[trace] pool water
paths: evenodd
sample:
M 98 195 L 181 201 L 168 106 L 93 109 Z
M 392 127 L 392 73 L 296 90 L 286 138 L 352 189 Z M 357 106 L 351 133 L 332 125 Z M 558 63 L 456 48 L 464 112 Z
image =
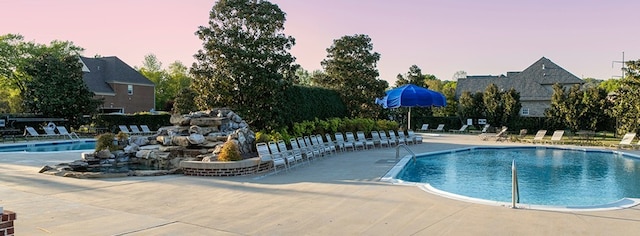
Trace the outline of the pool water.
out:
M 518 174 L 520 203 L 524 204 L 558 206 L 595 206 L 614 202 L 624 198 L 640 198 L 640 159 L 609 151 L 590 151 L 565 149 L 557 148 L 524 148 L 475 148 L 431 155 L 418 156 L 415 163 L 410 160 L 395 178 L 405 181 L 427 183 L 437 189 L 456 194 L 469 197 L 502 202 L 511 202 L 511 163 L 515 160 Z
M 27 144 L 11 145 L 0 147 L 0 152 L 52 152 L 69 151 L 80 150 L 95 149 L 95 141 L 90 140 L 88 141 L 65 141 L 61 142 L 41 143 L 33 143 Z

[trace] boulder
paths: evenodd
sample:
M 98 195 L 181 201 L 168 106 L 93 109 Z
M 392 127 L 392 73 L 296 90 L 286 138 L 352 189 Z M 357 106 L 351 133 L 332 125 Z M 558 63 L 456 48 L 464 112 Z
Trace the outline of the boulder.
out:
M 188 116 L 178 115 L 172 115 L 170 118 L 170 123 L 177 126 L 186 126 L 190 124 L 190 119 L 192 119 Z
M 222 119 L 224 118 L 212 117 L 203 118 L 205 117 L 201 118 L 192 118 L 190 121 L 190 125 L 194 126 L 193 125 L 205 127 L 216 127 L 221 125 L 222 123 Z
M 195 133 L 193 133 L 187 137 L 187 141 L 188 140 L 190 144 L 196 145 L 203 144 L 205 141 L 205 139 L 203 135 Z
M 134 143 L 132 143 L 130 144 L 124 148 L 124 153 L 134 153 L 138 151 L 139 150 L 139 146 Z
M 163 145 L 167 146 L 172 144 L 172 137 L 170 136 L 157 136 L 156 138 L 157 142 Z
M 113 158 L 116 156 L 110 152 L 110 151 L 106 149 L 104 150 L 98 151 L 95 156 L 100 159 L 106 159 Z
M 191 144 L 189 140 L 189 137 L 185 136 L 175 136 L 171 138 L 171 145 L 173 145 L 185 147 L 190 146 Z

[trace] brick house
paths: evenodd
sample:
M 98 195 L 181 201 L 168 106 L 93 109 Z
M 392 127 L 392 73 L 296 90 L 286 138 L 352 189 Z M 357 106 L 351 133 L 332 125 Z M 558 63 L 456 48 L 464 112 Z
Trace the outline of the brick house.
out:
M 155 106 L 155 84 L 137 71 L 125 63 L 115 56 L 110 57 L 92 58 L 80 57 L 80 61 L 83 63 L 83 70 L 84 74 L 83 79 L 90 91 L 94 92 L 96 98 L 104 99 L 104 104 L 98 109 L 103 113 L 132 113 L 152 110 Z
M 468 76 L 457 81 L 456 98 L 459 98 L 464 91 L 468 91 L 472 93 L 480 92 L 484 92 L 488 85 L 495 84 L 502 90 L 508 90 L 513 88 L 520 93 L 520 101 L 522 105 L 520 112 L 520 116 L 539 117 L 544 117 L 544 111 L 550 107 L 553 91 L 552 86 L 557 82 L 567 89 L 576 84 L 584 85 L 584 81 L 564 69 L 543 56 L 542 58 L 537 61 L 523 71 L 517 72 L 507 72 L 507 75 L 501 75 L 497 76 L 489 75 L 484 75 Z

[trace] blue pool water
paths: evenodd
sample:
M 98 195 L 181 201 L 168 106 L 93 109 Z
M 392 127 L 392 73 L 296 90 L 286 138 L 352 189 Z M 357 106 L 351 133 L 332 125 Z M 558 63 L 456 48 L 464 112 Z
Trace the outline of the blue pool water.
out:
M 0 152 L 52 152 L 67 151 L 80 150 L 95 149 L 95 141 L 91 140 L 85 141 L 59 141 L 55 142 L 43 143 L 33 143 L 25 144 L 9 145 L 0 147 Z
M 640 198 L 640 160 L 633 157 L 610 151 L 591 151 L 551 148 L 521 147 L 523 148 L 474 148 L 438 154 L 418 156 L 415 163 L 411 161 L 396 175 L 397 179 L 412 182 L 429 183 L 433 188 L 460 195 L 475 198 L 504 202 L 511 202 L 511 163 L 515 160 L 518 174 L 520 197 L 520 203 L 524 204 L 558 206 L 577 206 L 581 207 L 601 205 L 614 202 L 624 198 Z

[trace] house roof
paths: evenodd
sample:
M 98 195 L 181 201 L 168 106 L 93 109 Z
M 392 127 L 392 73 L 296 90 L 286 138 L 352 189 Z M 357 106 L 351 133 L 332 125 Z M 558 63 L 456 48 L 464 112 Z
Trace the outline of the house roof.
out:
M 566 85 L 579 84 L 584 84 L 582 80 L 546 58 L 543 57 L 521 72 L 508 72 L 506 76 L 502 75 L 498 76 L 485 75 L 475 76 L 466 76 L 468 78 L 458 79 L 456 91 L 457 98 L 465 91 L 469 91 L 473 93 L 478 92 L 483 92 L 489 84 L 496 84 L 501 89 L 508 90 L 513 88 L 520 93 L 521 100 L 549 100 L 553 94 L 553 90 L 547 85 L 551 85 L 558 83 Z
M 130 84 L 146 86 L 155 86 L 154 83 L 115 56 L 109 57 L 93 58 L 79 57 L 88 70 L 89 71 L 84 73 L 83 78 L 89 89 L 95 93 L 112 94 L 116 94 L 108 83 L 113 83 Z

